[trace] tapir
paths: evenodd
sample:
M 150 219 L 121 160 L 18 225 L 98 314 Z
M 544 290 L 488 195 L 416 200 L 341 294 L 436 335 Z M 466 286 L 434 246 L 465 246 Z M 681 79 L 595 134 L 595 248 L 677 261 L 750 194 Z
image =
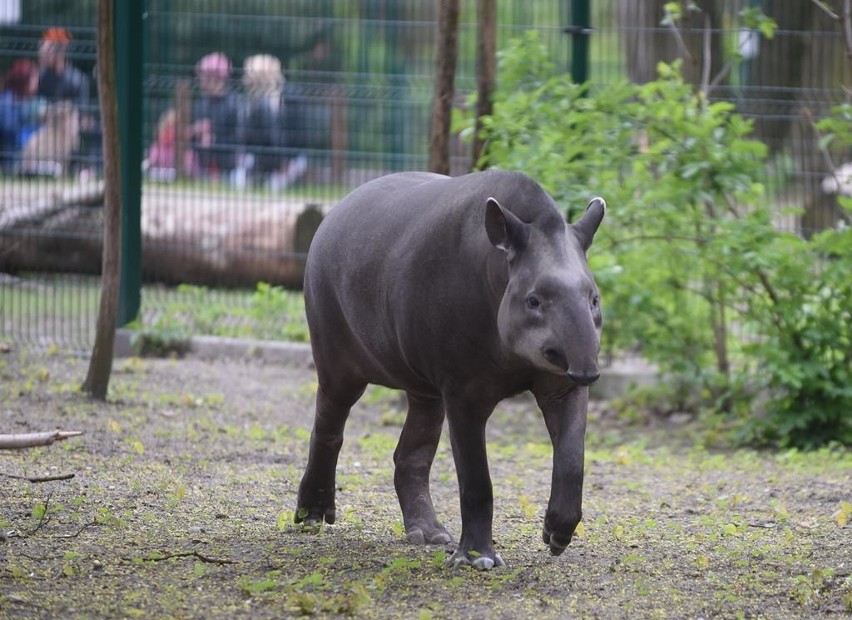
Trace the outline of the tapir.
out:
M 305 263 L 304 296 L 312 350 L 318 378 L 315 413 L 307 465 L 298 490 L 295 522 L 315 525 L 335 522 L 335 472 L 349 410 L 371 383 L 405 391 L 409 409 L 393 456 L 395 487 L 403 517 L 406 538 L 413 543 L 453 545 L 453 539 L 437 518 L 430 493 L 430 471 L 446 417 L 457 472 L 462 531 L 449 562 L 484 569 L 505 565 L 492 540 L 493 492 L 486 455 L 485 424 L 500 400 L 531 390 L 543 415 L 553 448 L 552 488 L 543 526 L 543 539 L 553 555 L 560 555 L 569 543 L 581 516 L 588 386 L 599 377 L 598 357 L 602 320 L 600 296 L 585 256 L 607 208 L 603 199 L 594 197 L 576 224 L 566 223 L 552 197 L 531 177 L 510 171 L 485 171 L 454 177 L 422 172 L 403 172 L 383 176 L 360 186 L 334 206 L 316 231 Z

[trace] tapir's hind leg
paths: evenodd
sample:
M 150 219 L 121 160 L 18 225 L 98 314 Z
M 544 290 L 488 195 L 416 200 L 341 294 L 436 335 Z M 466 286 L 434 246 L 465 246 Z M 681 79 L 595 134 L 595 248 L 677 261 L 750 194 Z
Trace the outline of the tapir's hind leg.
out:
M 409 410 L 394 456 L 395 469 L 394 482 L 403 515 L 406 536 L 409 541 L 416 544 L 442 544 L 451 542 L 451 537 L 437 519 L 430 494 L 429 481 L 430 471 L 442 430 L 444 412 L 441 400 L 425 398 L 408 393 Z
M 334 523 L 336 517 L 335 504 L 335 475 L 339 452 L 342 446 L 344 429 L 351 407 L 363 393 L 367 384 L 354 384 L 343 387 L 337 385 L 332 389 L 327 389 L 321 379 L 316 398 L 316 415 L 311 436 L 308 463 L 299 487 L 295 523 L 305 522 L 311 524 L 324 522 Z

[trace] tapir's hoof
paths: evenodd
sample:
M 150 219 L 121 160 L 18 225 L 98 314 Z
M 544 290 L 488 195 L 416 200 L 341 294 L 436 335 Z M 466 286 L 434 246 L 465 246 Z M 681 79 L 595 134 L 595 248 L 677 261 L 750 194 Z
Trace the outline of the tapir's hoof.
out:
M 483 555 L 478 555 L 474 558 L 468 553 L 457 550 L 447 562 L 455 568 L 466 566 L 471 566 L 479 570 L 489 570 L 495 567 L 504 567 L 505 563 L 499 554 L 495 553 L 493 558 Z
M 543 542 L 549 546 L 551 554 L 554 556 L 558 556 L 562 554 L 569 544 L 571 540 L 572 536 L 570 535 L 566 538 L 549 531 L 549 529 L 545 526 L 542 533 Z
M 314 509 L 304 507 L 298 507 L 294 515 L 294 523 L 302 523 L 307 527 L 316 527 L 322 525 L 323 521 L 329 524 L 333 524 L 336 519 L 336 512 L 334 507 Z
M 437 527 L 433 529 L 425 529 L 418 527 L 414 527 L 406 532 L 406 539 L 409 543 L 417 545 L 439 545 L 451 543 L 452 539 L 448 532 L 441 527 Z

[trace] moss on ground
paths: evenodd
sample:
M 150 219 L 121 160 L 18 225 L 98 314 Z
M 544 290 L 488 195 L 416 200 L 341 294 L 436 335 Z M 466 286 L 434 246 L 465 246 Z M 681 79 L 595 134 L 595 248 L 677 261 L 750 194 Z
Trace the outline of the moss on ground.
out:
M 561 557 L 550 558 L 539 534 L 550 483 L 550 450 L 543 424 L 531 401 L 521 398 L 502 405 L 489 426 L 489 453 L 495 489 L 495 538 L 508 567 L 487 572 L 446 568 L 446 549 L 406 545 L 392 482 L 391 456 L 400 421 L 394 396 L 378 391 L 353 410 L 339 467 L 338 524 L 311 532 L 291 525 L 296 490 L 306 455 L 316 377 L 310 370 L 230 361 L 122 360 L 117 365 L 108 404 L 91 403 L 75 389 L 85 375 L 85 360 L 60 355 L 13 351 L 0 356 L 0 433 L 56 429 L 85 430 L 85 436 L 43 448 L 0 455 L 0 618 L 277 618 L 304 615 L 379 618 L 565 618 L 804 617 L 852 615 L 852 515 L 845 511 L 852 500 L 852 454 L 838 449 L 815 452 L 709 452 L 689 439 L 690 425 L 659 431 L 620 427 L 597 406 L 588 429 L 585 518 L 577 538 Z M 460 533 L 456 483 L 448 441 L 440 446 L 433 474 L 435 504 L 449 530 Z M 73 473 L 71 480 L 35 484 L 9 476 L 55 475 Z

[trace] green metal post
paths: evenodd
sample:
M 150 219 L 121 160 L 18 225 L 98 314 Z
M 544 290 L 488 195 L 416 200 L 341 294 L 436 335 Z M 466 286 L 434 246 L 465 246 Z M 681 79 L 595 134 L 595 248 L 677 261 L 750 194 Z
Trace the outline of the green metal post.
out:
M 590 28 L 590 0 L 571 0 L 571 25 L 564 30 L 572 35 L 571 50 L 571 74 L 573 82 L 581 84 L 588 80 L 588 55 Z
M 121 275 L 117 319 L 118 326 L 126 325 L 137 317 L 140 309 L 142 260 L 141 227 L 142 137 L 143 113 L 142 107 L 143 93 L 143 17 L 145 0 L 115 0 L 116 73 L 121 162 Z

